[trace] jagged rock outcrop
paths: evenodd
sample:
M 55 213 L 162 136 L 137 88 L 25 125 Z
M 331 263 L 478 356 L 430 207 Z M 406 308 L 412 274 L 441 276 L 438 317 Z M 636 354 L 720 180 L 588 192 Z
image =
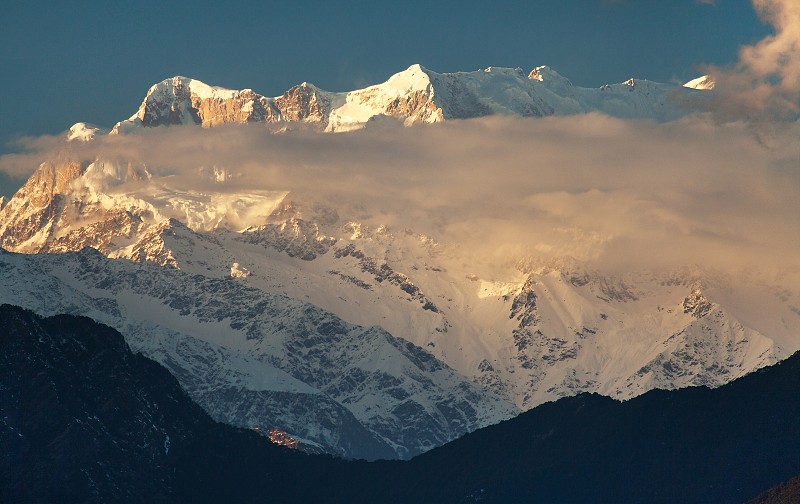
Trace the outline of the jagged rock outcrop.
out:
M 70 191 L 70 184 L 84 173 L 89 163 L 72 161 L 50 161 L 43 163 L 0 211 L 0 246 L 6 248 L 38 252 L 46 241 L 52 238 L 58 229 L 59 224 L 70 210 L 68 198 L 63 194 Z
M 331 100 L 327 93 L 320 92 L 316 87 L 307 83 L 302 83 L 301 85 L 295 86 L 285 92 L 282 96 L 275 99 L 274 102 L 279 111 L 281 120 L 289 122 L 302 122 L 319 124 L 323 129 L 327 123 L 327 117 L 330 111 Z
M 137 112 L 130 118 L 117 124 L 112 130 L 113 134 L 123 133 L 137 127 L 152 127 L 174 125 L 196 124 L 205 127 L 212 127 L 230 123 L 267 122 L 276 122 L 280 115 L 273 101 L 249 89 L 233 91 L 207 85 L 199 81 L 183 77 L 178 76 L 165 80 L 151 87 Z

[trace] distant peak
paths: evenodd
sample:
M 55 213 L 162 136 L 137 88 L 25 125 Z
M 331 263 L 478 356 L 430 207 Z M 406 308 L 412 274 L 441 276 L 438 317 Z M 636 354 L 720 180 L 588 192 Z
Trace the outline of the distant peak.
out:
M 684 87 L 701 90 L 712 90 L 715 88 L 716 82 L 713 77 L 708 75 L 705 75 L 689 81 L 683 84 Z
M 561 75 L 550 67 L 545 65 L 536 67 L 528 74 L 528 78 L 532 80 L 536 80 L 541 82 L 558 83 L 568 86 L 572 86 L 571 81 Z
M 181 91 L 196 95 L 202 99 L 216 97 L 226 99 L 239 92 L 220 87 L 209 85 L 199 80 L 183 76 L 173 76 L 162 81 L 150 87 L 147 93 L 147 98 L 152 96 L 158 98 L 167 95 L 176 95 Z
M 427 69 L 426 69 L 419 64 L 415 63 L 408 67 L 405 71 L 400 73 L 411 72 L 427 72 Z
M 406 78 L 415 78 L 420 77 L 427 78 L 433 72 L 420 64 L 416 63 L 409 66 L 408 68 L 393 75 L 393 77 L 399 76 L 403 76 Z
M 172 76 L 150 87 L 138 111 L 128 119 L 115 125 L 110 134 L 133 132 L 139 128 L 172 125 L 198 125 L 209 127 L 229 123 L 267 122 L 272 123 L 302 122 L 315 124 L 325 131 L 343 131 L 360 128 L 378 116 L 386 115 L 398 118 L 406 125 L 422 122 L 434 122 L 454 118 L 468 118 L 494 114 L 515 114 L 530 116 L 574 114 L 598 111 L 621 117 L 656 117 L 661 121 L 688 114 L 675 108 L 662 106 L 666 89 L 675 86 L 630 79 L 623 83 L 605 85 L 596 90 L 575 86 L 566 78 L 547 65 L 537 66 L 529 72 L 520 68 L 493 66 L 466 71 L 437 72 L 415 63 L 393 75 L 384 82 L 347 92 L 328 92 L 306 81 L 292 87 L 280 96 L 268 97 L 255 92 L 251 89 L 235 90 L 209 85 L 199 80 L 179 75 Z M 645 107 L 617 100 L 618 90 L 635 91 L 629 98 L 639 99 L 639 93 L 649 96 Z M 594 95 L 611 89 L 616 90 L 614 96 Z M 686 86 L 707 89 L 698 84 L 691 82 Z
M 421 90 L 428 90 L 430 83 L 430 71 L 426 69 L 419 64 L 413 64 L 403 71 L 395 74 L 388 79 L 385 84 L 379 84 L 378 86 L 384 85 L 399 92 L 405 92 Z
M 102 133 L 101 128 L 84 122 L 79 122 L 70 127 L 70 128 L 66 135 L 67 141 L 71 141 L 75 140 L 87 142 L 92 140 L 98 133 Z

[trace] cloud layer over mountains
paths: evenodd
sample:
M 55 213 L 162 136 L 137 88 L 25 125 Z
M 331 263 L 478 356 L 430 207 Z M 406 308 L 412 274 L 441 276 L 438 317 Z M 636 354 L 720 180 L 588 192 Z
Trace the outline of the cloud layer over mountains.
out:
M 775 27 L 775 34 L 741 50 L 739 64 L 727 69 L 711 69 L 719 81 L 710 104 L 717 124 L 701 116 L 663 124 L 615 119 L 595 114 L 531 119 L 492 117 L 405 129 L 391 120 L 372 122 L 362 131 L 334 135 L 300 130 L 276 133 L 264 125 L 220 127 L 208 130 L 192 127 L 159 128 L 126 136 L 100 137 L 87 144 L 50 137 L 27 139 L 27 153 L 0 156 L 0 170 L 14 177 L 27 176 L 40 162 L 65 156 L 145 164 L 156 176 L 170 176 L 170 186 L 199 191 L 285 190 L 308 210 L 320 204 L 335 208 L 340 218 L 413 229 L 469 250 L 489 264 L 522 257 L 574 257 L 610 271 L 696 264 L 739 270 L 753 267 L 800 277 L 797 255 L 800 239 L 800 122 L 784 118 L 797 116 L 800 96 L 800 61 L 795 56 L 800 49 L 800 6 L 793 0 L 753 0 L 761 17 Z M 232 176 L 223 185 L 206 175 L 212 167 L 226 169 Z
M 796 252 L 800 247 L 800 194 L 798 124 L 785 124 L 773 130 L 766 142 L 743 123 L 715 125 L 700 117 L 660 125 L 649 121 L 628 121 L 593 114 L 581 116 L 537 119 L 493 117 L 409 129 L 390 123 L 351 133 L 327 134 L 310 131 L 273 132 L 261 125 L 212 128 L 182 127 L 162 128 L 126 136 L 97 137 L 94 142 L 50 145 L 46 139 L 37 140 L 32 153 L 0 159 L 4 169 L 35 165 L 40 161 L 60 156 L 142 163 L 157 177 L 169 176 L 170 187 L 200 191 L 287 190 L 311 218 L 315 204 L 334 208 L 341 220 L 350 219 L 426 233 L 440 241 L 464 247 L 489 264 L 527 257 L 575 257 L 605 270 L 622 271 L 634 268 L 662 268 L 691 264 L 737 269 L 753 267 L 784 272 L 798 267 Z M 225 168 L 232 176 L 222 185 L 209 175 L 210 167 Z M 124 184 L 112 190 L 126 191 Z

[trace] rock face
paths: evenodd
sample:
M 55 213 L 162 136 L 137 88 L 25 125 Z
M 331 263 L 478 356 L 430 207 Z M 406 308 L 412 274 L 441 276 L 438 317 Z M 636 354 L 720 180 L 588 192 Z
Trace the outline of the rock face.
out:
M 275 104 L 280 111 L 282 120 L 289 122 L 307 122 L 316 123 L 324 128 L 330 108 L 330 99 L 325 93 L 318 91 L 316 87 L 307 83 L 303 83 L 288 90 L 282 96 L 275 99 Z
M 395 98 L 386 105 L 385 112 L 386 115 L 400 118 L 409 123 L 439 122 L 444 119 L 442 110 L 435 105 L 428 95 L 421 91 L 413 91 L 406 96 Z
M 87 163 L 64 161 L 66 162 L 44 162 L 39 168 L 19 190 L 9 203 L 2 207 L 3 223 L 0 227 L 0 243 L 3 247 L 36 252 L 54 235 L 60 218 L 55 217 L 69 212 L 63 193 L 69 190 L 70 183 L 85 171 Z
M 240 91 L 232 91 L 210 86 L 198 81 L 183 77 L 173 77 L 151 87 L 136 114 L 127 120 L 119 123 L 112 130 L 113 134 L 123 133 L 139 127 L 153 127 L 167 125 L 196 124 L 205 127 L 211 127 L 231 123 L 264 122 L 274 122 L 279 118 L 279 112 L 272 101 L 248 89 Z

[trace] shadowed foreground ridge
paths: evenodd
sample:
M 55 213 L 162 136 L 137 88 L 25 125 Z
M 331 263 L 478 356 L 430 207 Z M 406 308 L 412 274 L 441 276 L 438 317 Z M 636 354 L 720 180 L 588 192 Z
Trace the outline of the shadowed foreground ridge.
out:
M 484 502 L 742 502 L 800 472 L 800 353 L 776 365 L 753 373 L 715 390 L 702 387 L 671 391 L 656 390 L 622 403 L 601 396 L 585 394 L 542 405 L 516 418 L 476 432 L 414 459 L 421 486 L 429 487 L 433 501 L 449 499 L 439 492 L 435 480 L 446 481 L 462 495 L 485 496 Z M 424 468 L 437 468 L 436 478 L 426 477 Z M 461 461 L 457 466 L 447 461 Z
M 754 499 L 750 500 L 745 504 L 791 504 L 800 502 L 800 475 L 793 478 L 770 489 L 764 492 Z
M 88 318 L 63 315 L 43 319 L 29 311 L 3 304 L 0 308 L 0 431 L 0 502 L 222 502 L 228 498 L 255 497 L 255 490 L 267 492 L 274 500 L 288 501 L 300 493 L 282 482 L 300 471 L 329 474 L 335 461 L 329 457 L 312 457 L 275 446 L 253 432 L 216 423 L 180 389 L 177 381 L 164 367 L 138 354 L 132 354 L 119 333 Z M 305 488 L 309 500 L 317 496 L 312 489 Z
M 714 390 L 698 388 L 666 392 L 657 390 L 623 403 L 588 393 L 540 406 L 514 419 L 481 430 L 406 462 L 347 462 L 323 456 L 311 456 L 272 445 L 257 434 L 215 423 L 185 395 L 168 371 L 138 354 L 132 354 L 119 333 L 87 318 L 70 316 L 43 318 L 18 307 L 0 306 L 0 481 L 1 501 L 160 502 L 476 502 L 743 502 L 800 473 L 800 354 Z

